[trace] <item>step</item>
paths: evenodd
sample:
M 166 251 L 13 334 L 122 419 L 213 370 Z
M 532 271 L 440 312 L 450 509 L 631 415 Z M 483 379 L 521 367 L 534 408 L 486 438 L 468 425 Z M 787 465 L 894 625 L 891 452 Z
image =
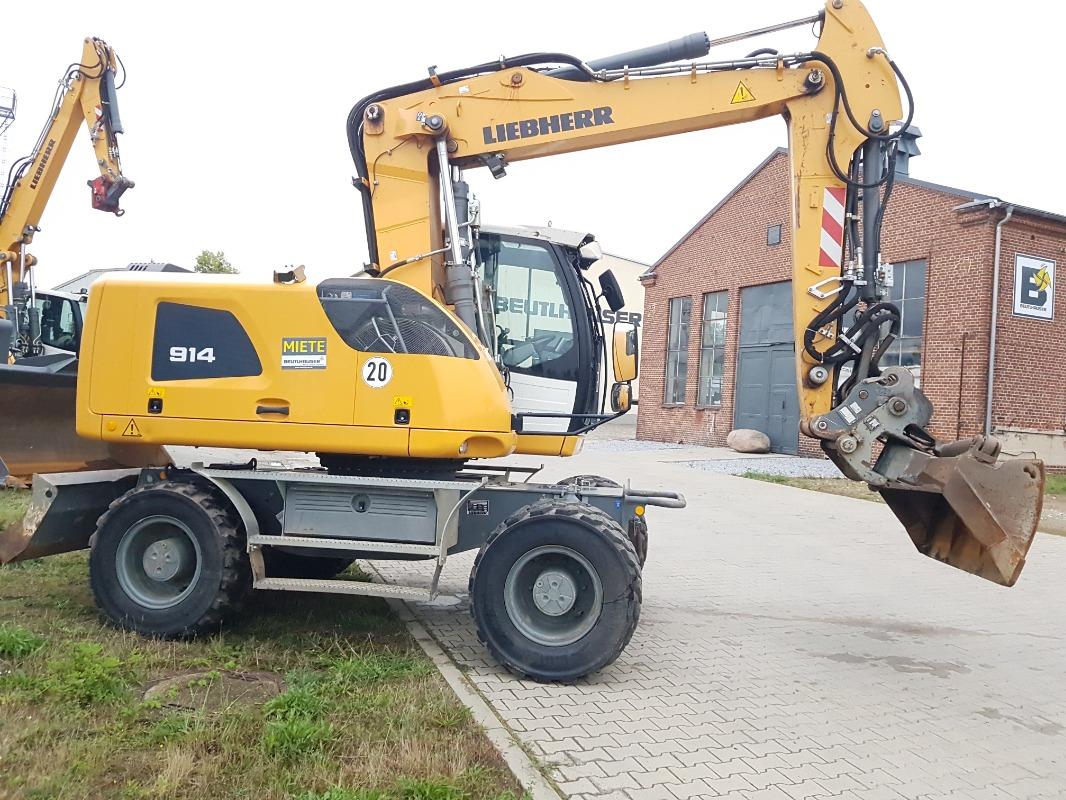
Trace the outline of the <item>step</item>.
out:
M 396 598 L 419 601 L 428 601 L 433 599 L 432 593 L 427 589 L 416 587 L 346 580 L 312 579 L 266 577 L 255 581 L 254 588 L 267 590 L 296 591 Z
M 436 544 L 431 545 L 371 540 L 344 539 L 332 537 L 316 537 L 260 535 L 248 537 L 248 545 L 253 546 L 283 546 L 297 548 L 310 548 L 392 554 L 438 556 L 439 548 Z

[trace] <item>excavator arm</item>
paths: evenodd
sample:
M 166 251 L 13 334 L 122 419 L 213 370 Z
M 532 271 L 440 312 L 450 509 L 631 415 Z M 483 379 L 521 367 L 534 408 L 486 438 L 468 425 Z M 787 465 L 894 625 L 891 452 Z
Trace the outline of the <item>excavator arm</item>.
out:
M 123 133 L 116 100 L 116 77 L 122 66 L 114 50 L 101 39 L 89 38 L 84 41 L 81 60 L 67 68 L 61 81 L 53 111 L 31 154 L 14 165 L 0 205 L 0 311 L 8 319 L 25 318 L 15 335 L 20 347 L 19 355 L 33 355 L 32 307 L 25 311 L 33 293 L 32 268 L 36 260 L 28 251 L 53 189 L 82 123 L 86 124 L 100 173 L 98 177 L 90 181 L 92 208 L 122 215 L 119 202 L 123 193 L 134 185 L 122 172 L 116 134 Z
M 942 445 L 927 432 L 933 410 L 907 369 L 877 365 L 899 328 L 899 310 L 883 299 L 891 285 L 891 267 L 880 260 L 880 229 L 892 179 L 893 149 L 912 112 L 905 117 L 899 89 L 909 90 L 860 0 L 829 0 L 818 15 L 760 31 L 814 24 L 821 30 L 814 50 L 789 54 L 761 50 L 739 60 L 594 70 L 576 58 L 556 53 L 533 54 L 440 74 L 366 97 L 352 109 L 347 128 L 368 227 L 371 271 L 410 285 L 446 304 L 491 349 L 488 332 L 479 316 L 480 279 L 468 253 L 464 169 L 487 167 L 498 178 L 511 162 L 780 116 L 788 123 L 791 168 L 794 322 L 801 431 L 815 438 L 846 476 L 879 489 L 922 553 L 1007 586 L 1017 580 L 1039 519 L 1044 477 L 1042 462 L 1029 460 L 998 461 L 998 443 L 981 437 Z M 629 166 L 635 196 L 655 192 L 655 170 L 682 168 L 691 155 L 680 147 L 673 162 Z M 854 322 L 845 325 L 846 313 L 855 311 Z

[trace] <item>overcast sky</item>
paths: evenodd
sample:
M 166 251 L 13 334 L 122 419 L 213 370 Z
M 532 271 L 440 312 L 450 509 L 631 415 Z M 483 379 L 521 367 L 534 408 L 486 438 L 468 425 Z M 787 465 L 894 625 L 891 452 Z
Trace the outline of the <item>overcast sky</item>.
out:
M 431 63 L 442 71 L 530 51 L 565 51 L 588 60 L 706 29 L 712 37 L 812 14 L 820 5 L 806 0 L 767 0 L 744 3 L 583 3 L 547 0 L 519 5 L 473 0 L 462 3 L 205 3 L 160 4 L 115 0 L 103 5 L 47 0 L 29 35 L 7 35 L 0 53 L 0 84 L 18 91 L 18 118 L 8 135 L 7 162 L 29 151 L 46 117 L 57 79 L 65 65 L 79 57 L 84 35 L 102 36 L 119 51 L 130 75 L 119 96 L 126 134 L 120 139 L 124 170 L 137 184 L 122 200 L 128 212 L 122 219 L 91 210 L 86 180 L 97 175 L 86 135 L 79 135 L 31 250 L 40 260 L 39 282 L 49 286 L 89 269 L 154 259 L 189 266 L 200 249 L 221 249 L 244 273 L 264 275 L 283 264 L 306 264 L 313 279 L 353 273 L 366 259 L 364 227 L 343 125 L 355 100 L 382 87 L 422 77 Z M 923 156 L 912 162 L 911 175 L 1066 214 L 1063 147 L 1060 48 L 1066 25 L 1066 6 L 1058 2 L 975 3 L 922 0 L 868 0 L 888 48 L 914 87 Z M 496 183 L 482 169 L 470 175 L 487 223 L 546 224 L 595 232 L 607 251 L 651 263 L 775 147 L 786 144 L 784 122 L 776 120 L 516 164 Z M 711 52 L 715 57 L 739 56 L 759 45 L 794 52 L 814 46 L 808 29 L 802 29 Z

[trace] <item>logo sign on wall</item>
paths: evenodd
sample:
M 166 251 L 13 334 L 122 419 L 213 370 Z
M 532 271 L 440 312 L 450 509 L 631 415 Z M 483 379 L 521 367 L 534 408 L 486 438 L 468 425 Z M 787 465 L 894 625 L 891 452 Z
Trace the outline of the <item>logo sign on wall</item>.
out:
M 1014 296 L 1014 315 L 1050 320 L 1054 318 L 1055 261 L 1041 258 L 1016 254 Z

